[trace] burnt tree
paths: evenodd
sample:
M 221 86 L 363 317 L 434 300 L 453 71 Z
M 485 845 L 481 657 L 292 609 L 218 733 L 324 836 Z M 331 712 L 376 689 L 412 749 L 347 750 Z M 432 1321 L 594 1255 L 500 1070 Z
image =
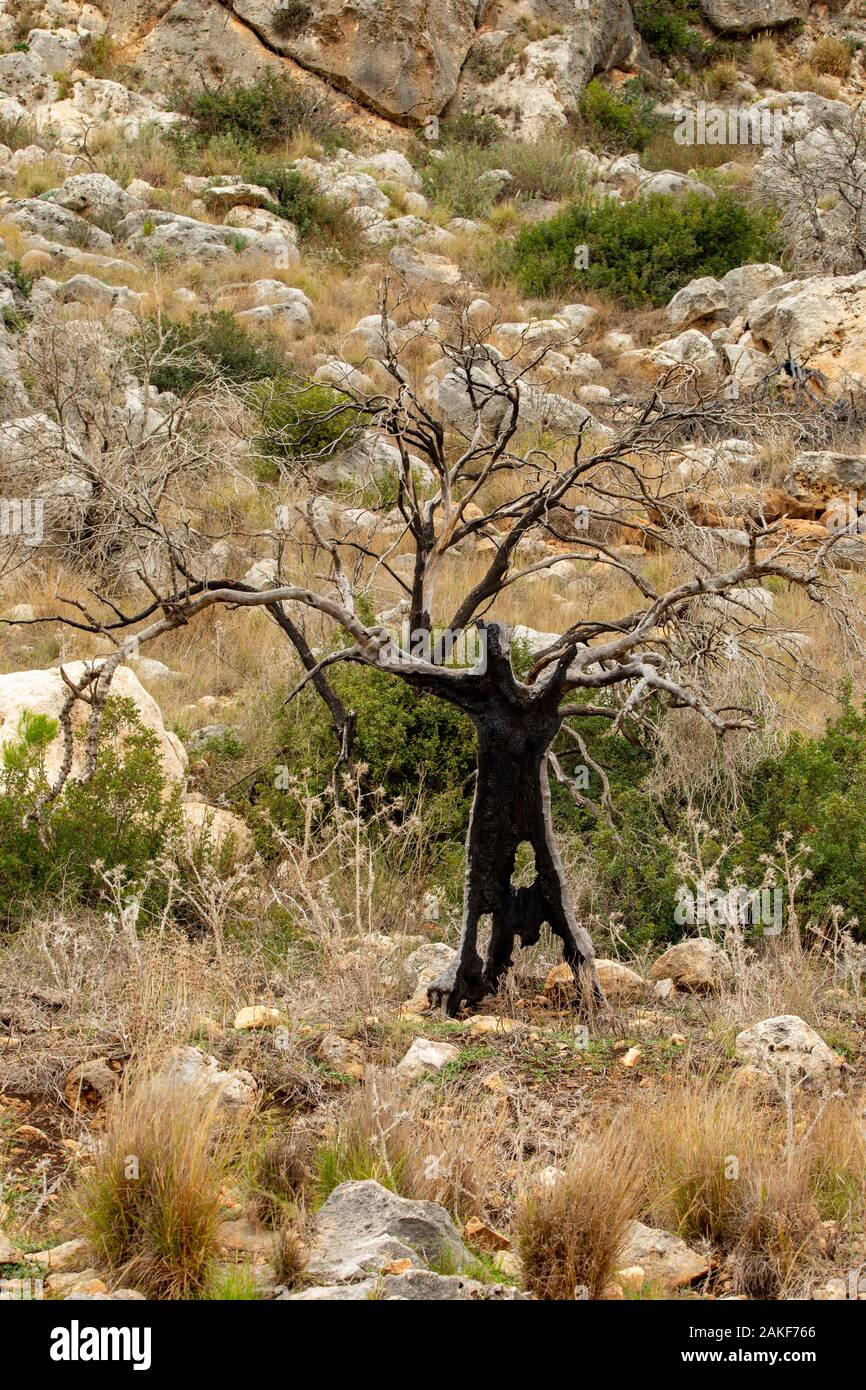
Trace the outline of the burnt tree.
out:
M 537 414 L 548 407 L 531 379 L 547 354 L 521 342 L 508 357 L 492 348 L 459 305 L 435 346 L 449 369 L 450 415 L 413 382 L 393 341 L 390 314 L 406 307 L 382 300 L 382 350 L 373 366 L 381 389 L 363 394 L 349 383 L 310 428 L 326 423 L 356 450 L 358 427 L 396 448 L 396 507 L 365 508 L 363 522 L 326 504 L 318 474 L 321 452 L 298 457 L 297 428 L 273 493 L 279 519 L 269 536 L 276 562 L 274 581 L 256 585 L 216 572 L 200 539 L 209 529 L 190 506 L 178 517 L 167 494 L 158 509 L 133 486 L 117 488 L 112 518 L 137 554 L 162 546 L 163 565 L 138 574 L 147 599 L 126 605 L 115 595 L 102 595 L 96 612 L 78 600 L 51 619 L 109 639 L 115 648 L 68 697 L 89 702 L 91 755 L 114 671 L 131 651 L 213 609 L 263 608 L 292 647 L 304 671 L 290 695 L 311 684 L 327 704 L 343 760 L 351 757 L 352 714 L 336 695 L 326 673 L 337 662 L 352 662 L 390 674 L 465 711 L 477 734 L 477 780 L 467 840 L 463 917 L 455 967 L 433 987 L 434 999 L 451 1015 L 497 989 L 516 948 L 534 944 L 547 923 L 579 980 L 578 1000 L 589 1009 L 601 1000 L 590 937 L 574 913 L 552 823 L 549 773 L 600 816 L 610 812 L 605 770 L 592 760 L 578 730 L 582 718 L 605 718 L 613 732 L 650 727 L 667 709 L 686 711 L 719 734 L 753 726 L 743 702 L 718 703 L 716 677 L 732 632 L 744 659 L 764 662 L 770 618 L 747 599 L 750 584 L 771 575 L 799 587 L 853 633 L 843 580 L 833 562 L 840 534 L 809 550 L 785 529 L 784 517 L 768 525 L 757 502 L 745 519 L 748 543 L 738 551 L 704 522 L 709 492 L 716 516 L 743 510 L 742 496 L 726 498 L 714 460 L 689 445 L 734 433 L 734 405 L 658 391 L 603 426 L 574 402 L 551 398 L 567 420 L 552 444 Z M 563 559 L 592 562 L 619 576 L 635 597 L 631 611 L 593 617 L 594 580 L 577 585 L 585 615 L 540 650 L 523 679 L 512 667 L 512 632 L 500 608 L 514 587 Z M 470 666 L 446 665 L 413 639 L 442 630 L 480 633 L 480 652 Z M 441 576 L 451 561 L 481 538 L 480 568 L 448 608 Z M 602 793 L 590 802 L 552 748 L 561 731 L 597 777 Z M 625 537 L 672 559 L 666 588 L 621 543 Z M 396 609 L 374 621 L 363 615 L 386 585 L 402 596 Z M 524 886 L 514 884 L 516 857 L 524 844 L 534 855 L 535 880 Z M 319 657 L 323 636 L 340 631 L 345 644 Z M 491 922 L 485 960 L 478 946 L 482 920 Z M 388 626 L 404 618 L 413 640 L 407 643 Z M 774 624 L 775 651 L 785 655 L 786 629 Z M 414 336 L 429 345 L 430 332 L 422 321 Z M 409 568 L 394 563 L 398 550 L 411 559 Z M 279 457 L 279 439 L 270 441 L 270 458 Z M 803 661 L 792 639 L 788 654 Z

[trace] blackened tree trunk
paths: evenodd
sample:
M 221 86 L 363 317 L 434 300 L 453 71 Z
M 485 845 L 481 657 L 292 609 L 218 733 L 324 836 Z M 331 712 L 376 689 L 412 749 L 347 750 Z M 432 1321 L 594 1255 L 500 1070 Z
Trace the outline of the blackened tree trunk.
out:
M 579 1001 L 601 1003 L 590 936 L 575 920 L 553 831 L 545 755 L 560 729 L 561 683 L 552 680 L 546 689 L 524 685 L 514 677 L 508 648 L 497 625 L 486 627 L 487 666 L 461 689 L 444 684 L 437 692 L 466 711 L 474 723 L 478 741 L 477 782 L 468 835 L 462 929 L 456 962 L 431 990 L 433 1002 L 441 1004 L 446 1015 L 456 1015 L 464 1003 L 472 1004 L 494 991 L 511 964 L 514 947 L 535 944 L 545 921 L 562 941 L 564 958 L 576 972 Z M 532 885 L 516 888 L 512 882 L 518 848 L 526 842 L 534 852 L 536 875 Z M 477 942 L 479 925 L 484 916 L 490 915 L 490 936 L 486 961 L 482 961 Z

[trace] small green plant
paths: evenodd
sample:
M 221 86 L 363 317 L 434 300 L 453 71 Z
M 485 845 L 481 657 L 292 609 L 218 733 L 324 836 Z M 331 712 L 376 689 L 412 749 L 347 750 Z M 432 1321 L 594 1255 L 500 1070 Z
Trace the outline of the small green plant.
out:
M 279 377 L 265 383 L 255 392 L 254 399 L 259 418 L 260 433 L 257 439 L 258 446 L 267 459 L 290 461 L 306 458 L 325 459 L 356 442 L 360 432 L 358 415 L 349 397 L 332 387 L 295 382 L 289 378 Z
M 609 146 L 638 151 L 643 150 L 652 138 L 660 123 L 654 112 L 655 105 L 652 97 L 636 79 L 625 83 L 618 93 L 611 92 L 596 79 L 591 79 L 581 98 L 580 112 L 586 126 L 589 138 L 603 146 Z
M 638 0 L 633 8 L 636 27 L 653 55 L 664 60 L 680 58 L 699 62 L 705 55 L 708 46 L 693 25 L 701 20 L 700 10 L 697 0 Z
M 253 1268 L 248 1263 L 235 1265 L 216 1265 L 208 1274 L 200 1295 L 202 1299 L 209 1301 L 257 1301 L 262 1297 L 257 1285 Z

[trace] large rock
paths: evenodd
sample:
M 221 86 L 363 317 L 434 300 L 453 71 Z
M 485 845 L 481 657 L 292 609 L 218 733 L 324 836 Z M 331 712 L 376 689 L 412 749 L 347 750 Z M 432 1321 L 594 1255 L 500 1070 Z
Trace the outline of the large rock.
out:
M 372 1180 L 343 1182 L 333 1191 L 318 1213 L 316 1238 L 308 1260 L 307 1273 L 325 1284 L 348 1283 L 378 1272 L 396 1260 L 408 1260 L 413 1267 L 445 1262 L 455 1269 L 466 1267 L 471 1260 L 448 1213 L 435 1202 L 413 1201 L 399 1196 Z
M 185 259 L 197 261 L 229 261 L 246 251 L 272 256 L 275 264 L 289 266 L 290 260 L 289 241 L 280 233 L 263 233 L 247 227 L 216 225 L 166 211 L 152 209 L 132 213 L 121 220 L 114 231 L 117 239 L 128 243 L 132 249 L 152 255 L 156 254 L 174 259 Z
M 94 226 L 82 217 L 55 202 L 39 198 L 30 198 L 12 201 L 2 208 L 3 219 L 10 222 L 27 235 L 43 237 L 49 241 L 72 247 L 99 252 L 110 252 L 113 241 L 108 233 Z
M 829 451 L 799 452 L 794 458 L 784 482 L 785 491 L 795 494 L 806 494 L 820 501 L 846 494 L 850 490 L 861 494 L 866 488 L 866 455 L 851 455 L 835 453 Z
M 0 676 L 0 746 L 16 738 L 20 719 L 25 710 L 57 719 L 69 691 L 60 674 L 60 668 L 7 673 Z M 159 706 L 127 666 L 121 666 L 115 671 L 111 686 L 111 694 L 133 700 L 142 724 L 157 736 L 159 756 L 168 783 L 182 783 L 186 775 L 187 757 L 178 737 L 165 727 Z M 59 772 L 64 754 L 63 735 L 59 733 L 47 748 L 46 771 L 51 779 Z M 78 661 L 65 663 L 63 669 L 71 680 L 79 684 L 89 663 Z M 79 729 L 86 723 L 89 707 L 77 700 L 72 713 L 73 729 Z M 83 753 L 80 741 L 76 740 L 72 768 L 73 776 L 81 770 Z
M 653 981 L 672 979 L 676 987 L 682 990 L 697 993 L 715 992 L 732 980 L 733 972 L 731 964 L 724 950 L 709 938 L 698 937 L 677 943 L 662 954 L 653 964 L 650 974 Z
M 762 1021 L 739 1033 L 735 1040 L 735 1054 L 739 1060 L 757 1068 L 778 1083 L 785 1084 L 788 1078 L 796 1085 L 801 1082 L 822 1084 L 838 1082 L 844 1059 L 827 1045 L 815 1031 L 796 1015 L 782 1015 Z
M 866 386 L 866 270 L 850 276 L 815 276 L 774 287 L 747 306 L 748 325 L 759 349 L 765 343 L 777 363 L 786 360 L 791 347 L 800 363 L 824 374 L 833 388 L 842 389 L 851 385 Z
M 669 303 L 666 312 L 668 320 L 674 327 L 687 326 L 699 319 L 715 316 L 718 312 L 727 310 L 729 304 L 727 290 L 720 281 L 709 275 L 693 280 L 675 294 Z
M 121 219 L 140 206 L 139 200 L 131 196 L 114 180 L 103 173 L 73 174 L 52 196 L 52 201 L 72 212 L 108 230 L 117 224 Z
M 743 313 L 749 303 L 787 279 L 782 268 L 770 263 L 753 263 L 735 268 L 722 277 L 721 284 L 727 296 L 729 310 L 736 315 Z
M 532 0 L 528 7 L 524 0 L 502 0 L 495 12 L 496 34 L 485 30 L 480 33 L 460 80 L 459 107 L 494 116 L 511 132 L 528 139 L 540 138 L 551 127 L 565 128 L 578 113 L 582 93 L 591 75 L 627 61 L 635 48 L 635 33 L 631 7 L 625 0 L 599 0 L 591 5 L 575 5 L 574 0 Z M 524 41 L 528 21 L 534 21 L 545 36 Z
M 244 1069 L 223 1070 L 215 1057 L 206 1054 L 194 1046 L 179 1045 L 171 1049 L 165 1056 L 156 1075 L 159 1081 L 172 1091 L 187 1091 L 193 1095 L 199 1095 L 206 1099 L 215 1099 L 221 1108 L 231 1114 L 245 1114 L 253 1109 L 256 1098 L 256 1079 Z
M 624 1243 L 618 1255 L 619 1267 L 640 1267 L 649 1281 L 671 1290 L 686 1285 L 709 1272 L 708 1260 L 694 1251 L 680 1238 L 666 1231 L 650 1227 L 636 1221 L 631 1223 Z
M 618 961 L 609 959 L 597 959 L 595 963 L 600 986 L 606 999 L 612 1004 L 629 1004 L 639 1002 L 647 991 L 647 982 L 633 970 Z
M 797 19 L 805 19 L 809 12 L 811 0 L 700 0 L 700 7 L 704 16 L 717 31 L 726 34 L 746 35 L 757 31 L 785 25 Z
M 438 0 L 434 6 L 423 0 L 317 0 L 300 10 L 295 30 L 278 20 L 282 10 L 270 0 L 232 0 L 231 9 L 266 37 L 269 46 L 296 59 L 302 65 L 381 114 L 413 124 L 441 111 L 456 90 L 463 62 L 475 35 L 477 0 Z

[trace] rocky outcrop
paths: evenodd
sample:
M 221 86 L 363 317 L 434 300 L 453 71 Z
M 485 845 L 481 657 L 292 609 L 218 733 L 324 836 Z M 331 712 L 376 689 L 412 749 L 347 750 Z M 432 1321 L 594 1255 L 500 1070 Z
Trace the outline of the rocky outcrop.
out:
M 57 720 L 69 690 L 58 667 L 48 669 L 12 672 L 0 676 L 0 746 L 14 740 L 18 735 L 19 722 L 24 711 L 43 714 Z M 157 736 L 160 760 L 165 777 L 170 784 L 182 783 L 186 774 L 187 756 L 177 736 L 166 728 L 158 705 L 127 666 L 120 666 L 115 672 L 111 687 L 111 694 L 133 700 L 141 723 Z M 48 746 L 46 757 L 46 771 L 50 779 L 56 777 L 63 759 L 64 747 L 60 732 Z M 76 683 L 80 682 L 88 663 L 77 661 L 63 664 L 67 676 Z M 72 720 L 74 730 L 85 724 L 89 708 L 78 700 L 73 709 Z M 74 777 L 81 770 L 83 753 L 80 744 L 74 751 L 72 772 Z
M 774 287 L 747 306 L 748 325 L 758 347 L 767 349 L 778 362 L 784 360 L 791 349 L 799 361 L 822 373 L 831 384 L 841 387 L 866 386 L 866 270 L 851 276 L 813 276 Z
M 809 12 L 810 0 L 700 0 L 700 7 L 703 15 L 718 32 L 733 35 L 747 35 L 755 32 L 785 25 L 797 19 L 805 19 Z
M 626 0 L 590 0 L 589 5 L 576 7 L 572 0 L 533 0 L 529 7 L 521 0 L 501 0 L 487 9 L 484 26 L 468 56 L 454 110 L 463 109 L 495 116 L 508 130 L 525 138 L 537 138 L 550 126 L 564 128 L 578 111 L 581 94 L 592 75 L 626 61 L 637 44 L 631 7 Z M 524 36 L 534 28 L 547 35 L 527 40 Z

